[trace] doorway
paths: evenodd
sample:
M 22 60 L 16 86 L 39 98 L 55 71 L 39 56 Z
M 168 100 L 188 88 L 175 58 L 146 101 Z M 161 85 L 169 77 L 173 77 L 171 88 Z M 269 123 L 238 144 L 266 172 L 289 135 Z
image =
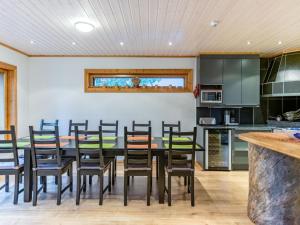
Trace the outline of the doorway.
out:
M 10 125 L 17 125 L 17 67 L 3 62 L 0 62 L 0 128 L 1 130 L 10 128 Z
M 5 89 L 5 85 L 6 71 L 0 69 L 0 130 L 4 130 L 5 129 L 6 121 L 5 114 L 6 104 L 5 100 L 6 98 Z

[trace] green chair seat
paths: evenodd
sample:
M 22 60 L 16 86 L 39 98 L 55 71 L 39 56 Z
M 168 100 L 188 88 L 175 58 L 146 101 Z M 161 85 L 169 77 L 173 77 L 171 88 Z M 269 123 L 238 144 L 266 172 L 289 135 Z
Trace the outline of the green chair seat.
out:
M 80 148 L 84 148 L 91 149 L 89 148 L 93 149 L 92 148 L 98 149 L 99 147 L 99 145 L 97 144 L 80 144 L 79 146 Z M 103 148 L 108 149 L 108 148 L 112 148 L 116 145 L 113 143 L 103 143 Z
M 192 149 L 192 145 L 173 145 L 173 149 Z M 164 144 L 165 148 L 169 149 L 167 148 L 169 148 L 169 144 Z M 196 145 L 196 149 L 200 149 L 200 146 L 198 145 Z
M 173 137 L 173 139 L 171 140 L 176 141 L 188 141 L 191 139 L 187 137 Z M 169 137 L 162 137 L 162 140 L 165 141 L 169 141 Z
M 117 137 L 115 136 L 103 136 L 102 138 L 103 140 L 112 141 L 117 139 Z M 92 136 L 88 137 L 88 140 L 99 140 L 99 137 L 97 136 Z

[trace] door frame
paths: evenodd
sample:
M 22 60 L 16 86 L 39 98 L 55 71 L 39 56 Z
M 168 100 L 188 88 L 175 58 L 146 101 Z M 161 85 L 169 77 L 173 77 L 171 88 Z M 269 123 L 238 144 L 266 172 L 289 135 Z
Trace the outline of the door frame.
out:
M 5 83 L 4 88 L 5 86 L 5 109 L 4 107 L 5 115 L 5 129 L 9 129 L 11 125 L 15 125 L 17 129 L 17 67 L 13 65 L 5 63 L 0 61 L 0 70 L 5 73 L 4 74 L 4 79 Z

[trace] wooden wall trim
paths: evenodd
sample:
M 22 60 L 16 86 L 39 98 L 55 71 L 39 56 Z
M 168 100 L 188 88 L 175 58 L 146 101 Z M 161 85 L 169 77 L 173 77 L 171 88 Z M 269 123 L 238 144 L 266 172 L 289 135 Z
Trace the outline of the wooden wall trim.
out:
M 18 49 L 11 46 L 2 42 L 0 42 L 0 46 L 1 45 L 9 49 L 22 54 L 26 56 L 30 57 L 30 54 L 27 53 Z
M 88 93 L 95 93 L 100 92 L 105 93 L 139 93 L 137 92 L 144 93 L 175 93 L 192 92 L 193 88 L 193 69 L 85 69 L 84 74 L 84 91 Z M 179 76 L 185 78 L 185 88 L 168 88 L 170 87 L 162 88 L 155 88 L 157 87 L 149 88 L 118 88 L 120 87 L 110 88 L 92 87 L 92 80 L 94 76 L 99 76 L 99 74 L 107 76 L 110 76 L 125 75 L 123 74 L 141 77 L 155 77 L 159 76 L 164 77 L 162 76 L 170 77 Z

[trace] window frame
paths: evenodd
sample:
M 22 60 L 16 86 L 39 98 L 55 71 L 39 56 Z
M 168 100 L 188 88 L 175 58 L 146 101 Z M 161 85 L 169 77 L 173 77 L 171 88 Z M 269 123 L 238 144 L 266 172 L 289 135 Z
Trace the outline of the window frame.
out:
M 140 92 L 143 93 L 181 93 L 192 92 L 193 80 L 193 69 L 85 69 L 84 76 L 84 91 L 88 93 L 134 93 Z M 93 81 L 95 77 L 100 77 L 102 76 L 108 78 L 120 77 L 124 77 L 125 74 L 127 78 L 128 77 L 138 77 L 140 78 L 145 77 L 149 78 L 153 77 L 166 78 L 184 78 L 184 88 L 168 87 L 146 87 L 148 88 L 141 87 L 135 88 L 137 87 L 95 87 Z

